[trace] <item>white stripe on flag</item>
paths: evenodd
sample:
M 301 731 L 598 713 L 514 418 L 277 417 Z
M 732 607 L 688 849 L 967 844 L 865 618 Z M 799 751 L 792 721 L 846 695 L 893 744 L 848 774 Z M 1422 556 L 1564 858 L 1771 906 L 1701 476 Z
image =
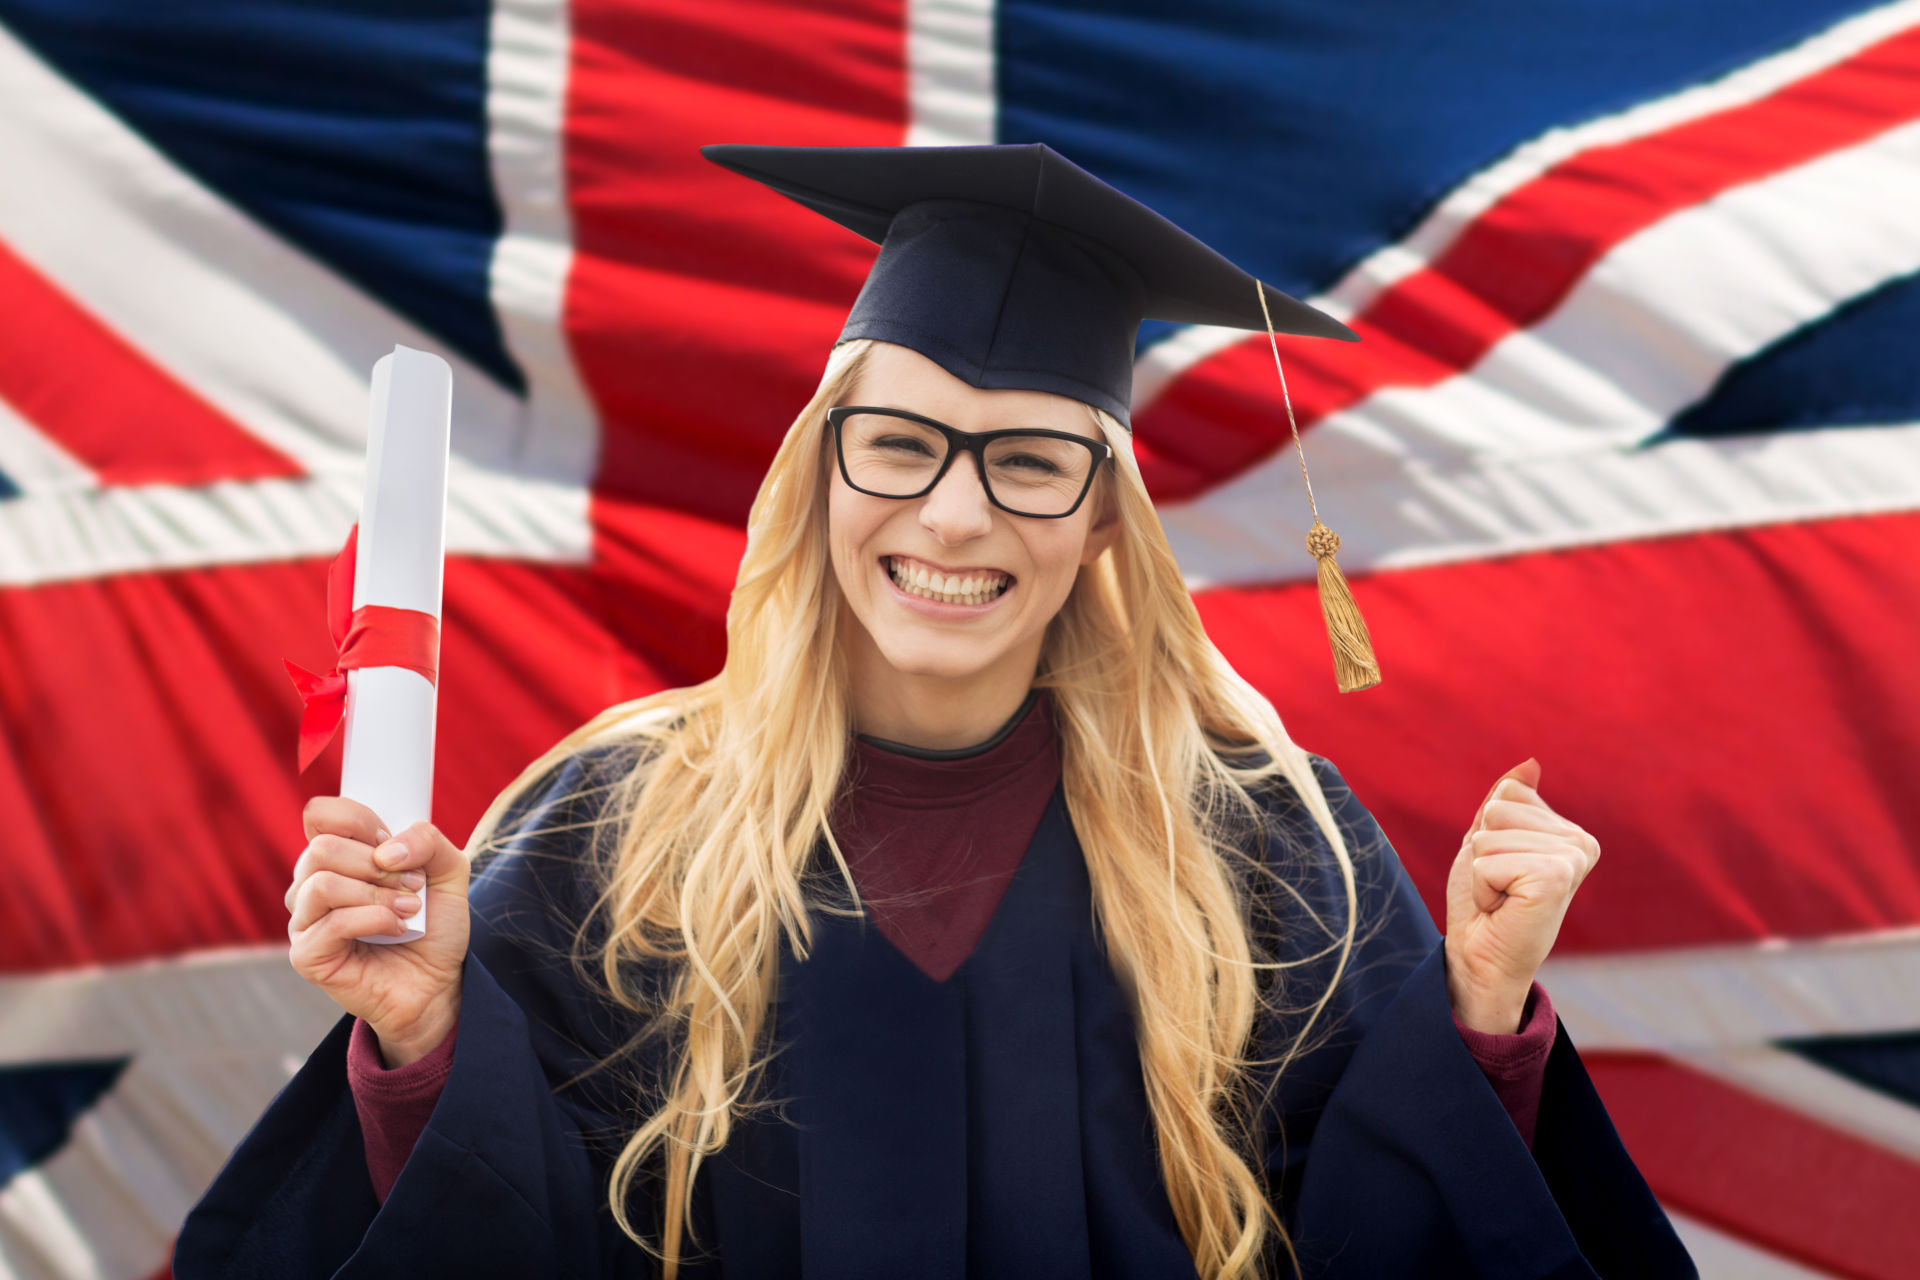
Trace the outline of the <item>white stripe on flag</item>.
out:
M 1752 1094 L 1760 1096 L 1920 1163 L 1920 1109 L 1852 1080 L 1788 1050 L 1755 1046 L 1708 1052 L 1690 1052 L 1673 1055 L 1679 1061 Z M 1920 1011 L 1912 1015 L 1912 1024 L 1920 1030 Z
M 1739 67 L 1720 78 L 1574 126 L 1555 128 L 1522 144 L 1503 159 L 1474 174 L 1444 196 L 1406 238 L 1369 254 L 1312 304 L 1347 321 L 1386 288 L 1436 259 L 1475 219 L 1506 196 L 1583 151 L 1628 142 L 1761 99 L 1836 64 L 1920 22 L 1920 0 L 1901 0 L 1852 16 L 1782 52 Z M 1190 326 L 1149 349 L 1136 367 L 1132 404 L 1139 413 L 1175 378 L 1195 364 L 1247 338 L 1245 330 L 1210 326 Z
M 1310 438 L 1311 465 L 1342 543 L 1343 568 L 1398 568 L 1574 545 L 1834 515 L 1920 508 L 1920 459 L 1911 425 L 1804 431 L 1634 447 L 1675 413 L 1705 396 L 1728 366 L 1887 281 L 1919 271 L 1920 125 L 1913 123 L 1668 217 L 1613 249 L 1543 324 L 1501 340 L 1476 368 L 1428 388 L 1387 388 L 1318 423 Z M 1294 502 L 1277 500 L 1298 483 L 1298 464 L 1286 449 L 1190 503 L 1170 505 L 1160 513 L 1183 566 L 1196 584 L 1283 580 L 1312 574 Z
M 1761 1249 L 1751 1242 L 1734 1237 L 1666 1207 L 1668 1216 L 1699 1270 L 1700 1280 L 1841 1280 L 1829 1273 L 1813 1270 Z
M 594 473 L 600 442 L 596 416 L 572 355 L 563 323 L 567 281 L 574 256 L 573 231 L 565 179 L 564 138 L 566 92 L 571 58 L 570 14 L 565 0 L 496 0 L 491 20 L 487 104 L 492 181 L 505 223 L 491 263 L 490 290 L 507 346 L 527 381 L 528 406 L 511 466 L 536 475 L 571 477 L 584 484 Z
M 1575 126 L 1555 128 L 1519 146 L 1504 159 L 1475 174 L 1444 197 L 1405 239 L 1365 259 L 1332 289 L 1326 302 L 1344 318 L 1364 308 L 1380 291 L 1436 259 L 1479 216 L 1503 198 L 1581 152 L 1633 141 L 1758 101 L 1856 55 L 1868 47 L 1920 23 L 1920 0 L 1900 0 L 1847 18 L 1785 50 L 1737 68 L 1719 78 Z
M 213 1181 L 229 1153 L 291 1076 L 288 1065 L 264 1050 L 249 1055 L 135 1060 L 109 1092 L 75 1122 L 66 1143 L 46 1160 L 17 1174 L 0 1192 L 0 1276 L 20 1280 L 146 1280 L 163 1267 L 185 1215 Z
M 1539 976 L 1573 1039 L 1582 1050 L 1653 1050 L 1681 1056 L 1760 1046 L 1788 1038 L 1920 1030 L 1920 1013 L 1912 994 L 1920 989 L 1920 927 L 1814 940 L 1772 940 L 1751 944 L 1681 948 L 1666 951 L 1549 957 Z
M 90 468 L 35 429 L 4 399 L 0 399 L 0 473 L 22 493 L 64 492 L 95 487 L 99 482 Z
M 526 438 L 545 424 L 527 418 L 522 401 L 443 344 L 229 205 L 45 65 L 0 27 L 0 98 L 12 105 L 0 118 L 0 153 L 7 157 L 9 181 L 0 185 L 0 237 L 75 301 L 195 393 L 282 452 L 316 469 L 358 460 L 364 451 L 369 378 L 373 363 L 396 343 L 439 352 L 454 366 L 454 450 L 471 464 L 503 470 L 535 471 L 545 480 L 585 486 L 581 451 Z M 591 549 L 583 495 L 574 544 L 579 559 Z
M 131 1058 L 120 1078 L 74 1125 L 67 1141 L 53 1156 L 19 1173 L 0 1189 L 0 1276 L 53 1280 L 143 1280 L 162 1266 L 181 1222 L 262 1111 L 343 1015 L 339 1007 L 288 967 L 285 946 L 200 952 L 162 961 L 0 979 L 0 1066 Z
M 363 467 L 356 462 L 313 477 L 216 483 L 200 486 L 143 485 L 35 493 L 0 503 L 0 586 L 23 586 L 117 574 L 335 555 L 360 510 Z M 447 553 L 571 564 L 585 561 L 578 539 L 586 517 L 586 491 L 574 486 L 479 470 L 456 457 L 449 480 L 446 532 Z
M 909 122 L 906 146 L 988 144 L 996 142 L 997 111 L 993 0 L 906 0 L 906 28 Z
M 322 991 L 301 979 L 289 965 L 286 945 L 214 949 L 140 963 L 0 977 L 0 1067 L 145 1054 L 226 1054 L 273 1046 L 276 1053 L 307 1052 L 341 1013 Z

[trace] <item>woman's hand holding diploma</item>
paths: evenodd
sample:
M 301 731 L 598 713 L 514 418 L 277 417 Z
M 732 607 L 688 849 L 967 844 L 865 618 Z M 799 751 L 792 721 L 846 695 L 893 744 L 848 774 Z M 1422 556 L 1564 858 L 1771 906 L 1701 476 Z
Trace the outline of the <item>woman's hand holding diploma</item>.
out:
M 1457 1018 L 1472 1030 L 1501 1034 L 1516 1033 L 1534 977 L 1553 944 L 1572 897 L 1600 857 L 1600 846 L 1593 836 L 1552 809 L 1539 794 L 1540 764 L 1531 758 L 1504 775 L 1489 792 L 1464 840 L 1448 877 L 1445 952 L 1449 998 Z
M 292 967 L 349 1013 L 365 1019 L 376 1033 L 386 1065 L 397 1068 L 424 1056 L 443 1041 L 459 1017 L 463 963 L 469 943 L 468 891 L 468 857 L 428 821 L 417 822 L 387 839 L 375 811 L 345 796 L 317 796 L 308 801 L 302 817 L 309 843 L 298 859 L 287 895 Z M 432 926 L 423 937 L 405 943 L 381 945 L 358 940 L 366 935 L 399 933 L 398 923 L 418 910 L 421 895 L 430 900 Z M 419 884 L 407 881 L 408 873 L 420 876 Z

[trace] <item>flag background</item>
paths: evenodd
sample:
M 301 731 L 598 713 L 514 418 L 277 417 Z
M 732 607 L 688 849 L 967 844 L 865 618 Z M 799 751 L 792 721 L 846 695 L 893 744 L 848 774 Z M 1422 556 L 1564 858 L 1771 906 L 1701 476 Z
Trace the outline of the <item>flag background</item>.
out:
M 776 442 L 812 389 L 874 246 L 700 159 L 702 142 L 874 145 L 1043 140 L 1279 286 L 1343 317 L 1361 345 L 1282 341 L 1317 493 L 1376 641 L 1385 683 L 1336 695 L 1302 536 L 1307 514 L 1268 352 L 1247 333 L 1146 325 L 1134 397 L 1139 455 L 1211 632 L 1308 747 L 1338 761 L 1436 906 L 1447 864 L 1485 787 L 1528 754 L 1543 761 L 1542 793 L 1606 846 L 1543 976 L 1636 1158 L 1712 1277 L 1907 1276 L 1920 1240 L 1920 687 L 1920 6 L 1745 0 L 1346 5 L 1298 0 L 696 2 L 692 0 L 220 0 L 174 14 L 121 0 L 0 1 L 0 871 L 0 1275 L 143 1277 L 164 1272 L 171 1234 L 233 1144 L 338 1013 L 286 967 L 284 896 L 306 797 L 338 789 L 338 748 L 295 776 L 298 710 L 279 660 L 325 669 L 324 570 L 358 511 L 368 371 L 398 341 L 452 360 L 456 395 L 435 820 L 457 840 L 523 764 L 606 704 L 715 671 L 745 510 Z

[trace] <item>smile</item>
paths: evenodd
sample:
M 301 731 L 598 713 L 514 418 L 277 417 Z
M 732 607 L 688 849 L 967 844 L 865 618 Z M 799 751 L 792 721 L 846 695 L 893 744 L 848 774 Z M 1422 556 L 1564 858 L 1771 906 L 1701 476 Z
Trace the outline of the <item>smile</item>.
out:
M 1013 581 L 1011 575 L 992 570 L 974 570 L 947 574 L 920 562 L 897 556 L 882 557 L 882 563 L 896 587 L 906 594 L 941 604 L 956 605 L 980 605 L 990 603 L 1004 594 Z

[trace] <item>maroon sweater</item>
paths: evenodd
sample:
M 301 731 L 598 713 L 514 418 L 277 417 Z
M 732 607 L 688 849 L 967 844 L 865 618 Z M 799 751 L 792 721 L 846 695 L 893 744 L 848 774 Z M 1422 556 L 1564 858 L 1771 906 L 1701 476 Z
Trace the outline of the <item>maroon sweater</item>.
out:
M 852 780 L 833 811 L 832 824 L 868 912 L 882 934 L 932 979 L 944 982 L 963 962 L 983 933 L 1031 841 L 1060 776 L 1059 751 L 1046 693 L 1039 692 L 990 740 L 960 751 L 932 752 L 862 736 L 856 740 Z M 386 1068 L 369 1024 L 357 1019 L 349 1043 L 347 1070 L 376 1194 L 383 1203 L 432 1111 L 452 1064 L 458 1026 L 428 1055 L 399 1069 Z M 1530 1147 L 1548 1052 L 1554 1043 L 1556 1022 L 1545 990 L 1535 983 L 1516 1034 L 1486 1034 L 1458 1026 L 1463 1040 Z

